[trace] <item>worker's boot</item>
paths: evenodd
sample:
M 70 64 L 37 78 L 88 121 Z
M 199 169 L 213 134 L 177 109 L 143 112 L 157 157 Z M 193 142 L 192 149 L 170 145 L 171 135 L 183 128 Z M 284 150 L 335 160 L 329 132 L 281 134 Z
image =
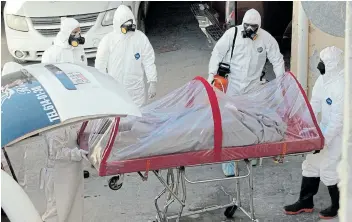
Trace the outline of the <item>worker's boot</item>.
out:
M 330 207 L 326 209 L 321 211 L 319 217 L 322 219 L 330 219 L 335 217 L 338 215 L 339 205 L 339 190 L 336 184 L 332 186 L 328 186 L 329 193 L 331 198 L 331 203 L 332 203 Z
M 300 194 L 299 199 L 296 203 L 284 207 L 285 213 L 289 215 L 293 215 L 298 214 L 304 212 L 310 213 L 313 212 L 314 205 L 313 200 L 313 196 L 317 193 L 319 188 L 320 178 L 318 177 L 302 177 L 302 181 Z

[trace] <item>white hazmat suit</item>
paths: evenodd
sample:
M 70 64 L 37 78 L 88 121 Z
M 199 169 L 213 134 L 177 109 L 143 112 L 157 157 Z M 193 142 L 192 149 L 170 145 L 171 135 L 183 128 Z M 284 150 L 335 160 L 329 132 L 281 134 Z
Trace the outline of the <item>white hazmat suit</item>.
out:
M 77 137 L 77 132 L 69 126 L 46 132 L 44 136 L 48 146 L 47 155 L 47 167 L 42 172 L 42 178 L 44 183 L 47 202 L 46 210 L 42 217 L 43 221 L 50 222 L 83 222 L 84 203 L 83 195 L 84 187 L 82 172 L 83 168 L 83 158 L 87 158 L 86 156 L 87 152 L 78 148 L 76 143 Z
M 339 190 L 337 184 L 339 181 L 337 170 L 337 166 L 340 161 L 341 156 L 342 144 L 343 116 L 344 103 L 343 99 L 344 95 L 344 81 L 343 58 L 343 51 L 333 46 L 322 50 L 320 54 L 320 61 L 317 67 L 321 74 L 318 78 L 314 86 L 311 100 L 311 104 L 315 115 L 321 114 L 320 127 L 325 139 L 325 146 L 320 152 L 308 155 L 302 166 L 302 179 L 301 188 L 298 201 L 290 205 L 284 207 L 286 214 L 293 215 L 305 212 L 313 212 L 314 206 L 314 202 L 313 198 L 317 193 L 319 189 L 320 180 L 327 186 L 331 199 L 331 205 L 319 213 L 320 219 L 330 219 L 338 216 L 339 204 Z
M 320 56 L 325 65 L 325 74 L 318 77 L 313 89 L 311 103 L 314 112 L 316 116 L 321 112 L 321 118 L 320 127 L 323 133 L 325 140 L 325 148 L 316 154 L 309 154 L 302 165 L 303 171 L 302 175 L 306 177 L 320 177 L 320 180 L 327 186 L 338 184 L 337 164 L 340 162 L 342 147 L 343 111 L 344 81 L 343 51 L 335 47 L 329 47 L 321 51 Z
M 73 47 L 73 46 L 69 44 L 69 38 L 73 30 L 80 26 L 78 21 L 73 18 L 66 18 L 61 21 L 60 31 L 54 40 L 53 45 L 48 48 L 43 54 L 41 63 L 61 63 L 65 62 L 83 65 L 87 65 L 87 59 L 85 55 L 84 49 L 82 45 L 78 45 L 77 47 Z
M 124 35 L 121 31 L 121 25 L 129 20 L 133 20 L 133 23 L 136 24 L 134 16 L 131 10 L 126 5 L 120 5 L 117 9 L 114 15 L 113 26 L 113 31 L 105 36 L 101 41 L 99 45 L 95 62 L 95 67 L 103 73 L 107 73 L 120 83 L 124 85 L 132 98 L 136 105 L 140 107 L 144 105 L 146 101 L 144 77 L 144 73 L 146 74 L 147 80 L 150 85 L 148 90 L 149 98 L 155 97 L 156 91 L 157 73 L 155 63 L 155 54 L 151 44 L 145 34 L 138 30 L 128 32 Z
M 211 82 L 219 67 L 219 63 L 224 62 L 230 64 L 229 85 L 228 84 L 227 95 L 234 96 L 244 94 L 262 85 L 260 79 L 267 57 L 271 63 L 272 63 L 276 77 L 285 73 L 284 61 L 277 42 L 273 36 L 266 31 L 260 28 L 261 24 L 261 18 L 259 12 L 253 9 L 250 9 L 245 13 L 242 25 L 237 26 L 237 35 L 232 58 L 230 62 L 232 44 L 235 33 L 235 27 L 228 29 L 216 44 L 213 50 L 209 65 L 209 77 L 208 81 Z M 243 38 L 242 33 L 240 33 L 244 30 L 243 23 L 259 25 L 259 28 L 257 32 L 258 37 L 254 40 L 247 38 Z

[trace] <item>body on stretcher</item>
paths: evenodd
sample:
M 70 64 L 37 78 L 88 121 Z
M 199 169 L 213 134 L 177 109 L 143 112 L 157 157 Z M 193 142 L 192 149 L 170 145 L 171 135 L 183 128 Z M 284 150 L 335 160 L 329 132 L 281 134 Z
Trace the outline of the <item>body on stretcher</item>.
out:
M 259 91 L 243 96 L 235 98 L 230 98 L 220 91 L 214 89 L 206 82 L 202 82 L 201 78 L 194 80 L 157 101 L 142 108 L 142 118 L 136 117 L 116 120 L 112 119 L 105 119 L 89 123 L 87 128 L 82 132 L 81 136 L 85 143 L 82 147 L 89 150 L 91 162 L 100 172 L 102 159 L 107 152 L 105 167 L 111 163 L 118 172 L 126 171 L 126 162 L 146 158 L 154 158 L 165 155 L 195 155 L 200 164 L 210 162 L 262 157 L 297 152 L 303 152 L 320 148 L 323 141 L 320 130 L 305 96 L 292 74 L 287 73 L 283 76 L 269 83 Z M 244 155 L 252 150 L 256 153 Z M 107 150 L 108 144 L 112 146 Z M 152 160 L 151 167 L 155 164 Z M 185 160 L 184 166 L 188 165 Z
M 187 180 L 185 176 L 185 167 L 265 157 L 285 156 L 291 154 L 309 152 L 323 148 L 324 140 L 314 115 L 302 88 L 291 72 L 286 74 L 268 83 L 260 90 L 249 95 L 236 98 L 228 98 L 224 93 L 213 89 L 201 76 L 197 78 L 159 100 L 142 108 L 142 117 L 123 120 L 119 118 L 91 121 L 83 124 L 79 135 L 80 147 L 89 151 L 89 159 L 98 171 L 100 176 L 115 175 L 134 172 L 138 172 L 142 179 L 146 180 L 149 172 L 153 172 L 165 187 L 161 195 L 167 193 L 184 207 L 185 197 L 180 197 L 180 186 L 185 189 L 184 184 Z M 159 221 L 167 221 L 166 212 L 162 213 L 156 204 Z M 251 166 L 247 165 L 249 173 L 246 177 L 236 176 L 230 179 L 249 178 L 251 183 Z M 162 179 L 160 171 L 164 169 L 168 171 L 166 180 Z M 118 184 L 121 176 L 114 181 L 110 181 L 112 186 Z M 228 207 L 238 206 L 236 202 L 232 202 Z M 254 212 L 252 208 L 250 218 L 254 219 Z M 178 218 L 183 214 L 181 208 Z M 176 169 L 176 173 L 171 169 Z

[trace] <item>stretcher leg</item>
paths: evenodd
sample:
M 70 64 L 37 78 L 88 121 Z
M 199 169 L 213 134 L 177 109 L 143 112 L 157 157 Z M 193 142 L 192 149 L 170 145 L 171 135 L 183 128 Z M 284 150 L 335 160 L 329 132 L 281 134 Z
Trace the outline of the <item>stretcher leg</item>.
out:
M 250 217 L 254 222 L 255 220 L 254 210 L 253 195 L 253 191 L 254 193 L 253 186 L 253 173 L 251 173 L 249 176 L 249 193 L 250 209 L 251 217 Z M 251 171 L 252 172 L 252 164 L 248 164 L 251 166 L 249 166 Z
M 240 179 L 236 179 L 236 200 L 237 204 L 235 204 L 239 207 L 241 207 L 240 189 Z M 235 161 L 235 177 L 239 177 L 239 169 L 237 161 Z
M 175 181 L 175 169 L 167 169 L 166 179 L 163 178 L 160 171 L 153 171 L 156 176 L 161 183 L 165 187 L 155 199 L 155 206 L 157 211 L 156 222 L 167 222 L 171 219 L 176 219 L 176 222 L 179 222 L 181 216 L 187 216 L 207 212 L 224 208 L 226 207 L 225 216 L 229 218 L 233 217 L 236 210 L 239 209 L 251 219 L 251 221 L 256 221 L 254 212 L 253 193 L 253 182 L 252 165 L 249 160 L 245 160 L 246 166 L 248 173 L 245 175 L 239 176 L 239 169 L 238 164 L 239 163 L 235 162 L 235 176 L 230 178 L 227 177 L 223 178 L 219 178 L 204 180 L 192 181 L 187 178 L 185 174 L 185 167 L 176 168 L 176 172 L 177 176 Z M 186 182 L 193 184 L 207 183 L 212 182 L 221 181 L 224 180 L 236 180 L 236 199 L 229 194 L 228 194 L 231 198 L 231 203 L 225 205 L 208 207 L 200 210 L 184 213 L 183 214 L 183 210 L 185 206 L 186 196 Z M 245 179 L 243 178 L 248 178 L 250 211 L 246 211 L 241 205 L 240 184 L 240 179 Z M 169 207 L 175 200 L 181 205 L 177 214 L 172 216 L 167 216 L 167 212 Z M 158 205 L 158 200 L 166 193 L 166 202 L 162 211 Z
M 166 176 L 166 182 L 159 171 L 153 171 L 156 176 L 159 180 L 164 186 L 164 188 L 160 194 L 155 198 L 155 205 L 157 212 L 157 221 L 160 222 L 167 222 L 169 218 L 167 216 L 167 211 L 169 206 L 176 200 L 180 203 L 180 209 L 177 215 L 176 215 L 171 218 L 176 218 L 176 221 L 178 222 L 181 217 L 185 205 L 186 195 L 186 190 L 184 176 L 184 171 L 185 171 L 184 167 L 181 167 L 175 171 L 177 171 L 177 179 L 175 183 L 174 177 L 174 173 L 173 169 L 169 169 Z M 168 191 L 166 203 L 163 211 L 161 211 L 158 205 L 158 200 L 161 196 L 165 194 Z M 181 184 L 182 193 L 182 197 L 180 200 L 179 195 L 179 186 Z
M 254 209 L 253 192 L 253 179 L 252 168 L 253 170 L 252 162 L 248 160 L 245 160 L 246 165 L 249 173 L 247 174 L 248 180 L 249 190 L 249 194 L 250 212 L 247 212 L 241 205 L 240 188 L 240 184 L 238 180 L 243 178 L 243 176 L 239 176 L 239 174 L 238 170 L 234 172 L 236 173 L 235 177 L 238 177 L 239 179 L 236 179 L 236 193 L 237 199 L 234 205 L 226 208 L 224 215 L 229 218 L 232 218 L 238 207 L 238 209 L 239 209 L 253 221 L 259 221 L 255 219 Z
M 182 215 L 183 210 L 185 206 L 186 196 L 186 186 L 184 177 L 185 175 L 185 169 L 186 168 L 182 167 L 177 171 L 179 171 L 181 180 L 182 194 L 182 203 L 183 203 L 180 207 L 179 213 L 177 218 L 177 222 L 179 222 L 180 219 Z
M 170 189 L 174 190 L 174 191 L 177 196 L 177 187 L 175 190 L 175 185 L 173 169 L 168 169 L 167 176 L 167 184 L 170 188 Z M 165 204 L 163 214 L 166 215 L 168 210 L 168 207 L 174 202 L 174 198 L 172 198 L 172 196 L 170 192 L 169 192 L 167 196 L 166 205 Z
M 159 208 L 158 203 L 159 202 L 157 202 L 160 197 L 166 192 L 166 188 L 164 188 L 155 199 L 154 201 L 157 212 L 157 216 L 156 217 L 158 222 L 162 222 L 166 221 L 166 217 L 165 219 Z

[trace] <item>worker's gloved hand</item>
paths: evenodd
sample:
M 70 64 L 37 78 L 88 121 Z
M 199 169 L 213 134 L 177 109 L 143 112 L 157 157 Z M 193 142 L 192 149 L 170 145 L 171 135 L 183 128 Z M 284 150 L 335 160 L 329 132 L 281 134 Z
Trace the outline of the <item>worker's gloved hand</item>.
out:
M 212 83 L 214 79 L 214 75 L 213 74 L 209 74 L 208 79 L 209 80 L 207 80 L 209 84 L 213 84 Z
M 148 92 L 148 98 L 151 99 L 155 97 L 156 95 L 156 82 L 150 82 Z
M 56 159 L 59 160 L 80 161 L 83 159 L 85 159 L 88 161 L 87 155 L 88 153 L 89 152 L 84 150 L 76 148 L 72 149 L 68 148 L 64 148 L 57 152 L 56 155 Z

